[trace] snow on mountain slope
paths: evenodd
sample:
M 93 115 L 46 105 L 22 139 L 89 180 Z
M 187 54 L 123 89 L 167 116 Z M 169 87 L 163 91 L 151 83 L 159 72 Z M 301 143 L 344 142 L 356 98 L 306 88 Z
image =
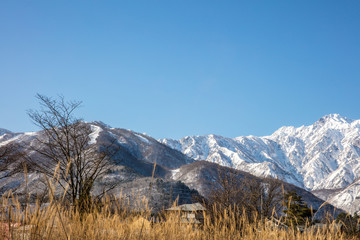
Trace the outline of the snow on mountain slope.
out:
M 92 132 L 89 136 L 90 138 L 89 144 L 94 144 L 96 143 L 96 139 L 97 139 L 99 135 L 102 130 L 102 128 L 98 126 L 95 125 L 91 125 L 91 128 Z
M 23 141 L 29 141 L 34 138 L 37 134 L 37 132 L 16 133 L 13 133 L 9 131 L 8 131 L 2 135 L 0 135 L 0 147 L 9 144 L 14 144 L 19 143 Z
M 244 137 L 240 137 L 235 139 L 231 139 L 214 135 L 209 135 L 207 136 L 202 136 L 186 137 L 178 141 L 165 139 L 161 140 L 160 141 L 196 160 L 205 160 L 219 164 L 224 166 L 231 167 L 251 173 L 258 176 L 270 176 L 277 177 L 281 176 L 282 179 L 290 183 L 303 187 L 301 176 L 296 173 L 296 169 L 287 161 L 284 153 L 281 149 L 281 146 L 272 140 L 259 138 L 254 136 Z
M 337 114 L 333 114 L 320 118 L 314 125 L 299 128 L 289 127 L 282 128 L 277 131 L 268 138 L 281 144 L 282 149 L 291 163 L 303 177 L 305 187 L 309 189 L 336 189 L 345 187 L 352 183 L 360 174 L 360 120 L 355 121 L 342 117 Z
M 335 195 L 334 195 L 327 201 L 337 206 L 340 208 L 345 209 L 351 213 L 356 213 L 354 212 L 360 213 L 360 179 L 358 179 Z
M 331 189 L 343 189 L 348 192 L 347 187 L 360 177 L 360 120 L 353 120 L 343 117 L 338 114 L 331 114 L 321 118 L 311 126 L 293 127 L 282 127 L 270 136 L 262 137 L 248 136 L 231 139 L 213 135 L 185 137 L 179 140 L 163 139 L 159 141 L 197 160 L 205 160 L 251 173 L 258 176 L 273 176 L 308 190 Z M 350 193 L 353 198 L 345 201 L 347 210 L 354 202 L 356 191 Z M 339 195 L 329 201 L 340 204 Z

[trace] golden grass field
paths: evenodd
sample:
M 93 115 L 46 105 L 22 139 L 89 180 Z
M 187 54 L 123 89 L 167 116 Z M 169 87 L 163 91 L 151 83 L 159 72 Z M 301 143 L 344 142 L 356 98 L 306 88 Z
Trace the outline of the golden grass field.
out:
M 54 194 L 57 180 L 55 170 L 54 179 L 47 180 L 49 188 L 49 200 L 43 205 L 38 199 L 35 204 L 21 204 L 16 195 L 10 192 L 0 198 L 0 240 L 63 240 L 102 240 L 135 239 L 173 240 L 188 239 L 192 240 L 203 239 L 211 239 L 218 240 L 227 239 L 231 240 L 242 239 L 249 239 L 290 240 L 294 239 L 313 240 L 326 240 L 359 239 L 359 237 L 346 235 L 338 226 L 334 220 L 327 219 L 327 228 L 316 229 L 312 226 L 307 227 L 301 232 L 292 227 L 276 226 L 273 220 L 262 220 L 256 216 L 252 216 L 250 221 L 246 214 L 235 207 L 220 210 L 215 206 L 201 213 L 203 218 L 202 224 L 184 223 L 181 212 L 163 212 L 154 216 L 148 206 L 145 198 L 137 200 L 138 209 L 128 208 L 129 204 L 121 195 L 116 198 L 105 197 L 99 202 L 90 202 L 90 207 L 81 213 L 64 202 L 66 191 L 59 197 L 55 199 Z M 25 168 L 25 184 L 27 184 L 27 172 Z M 27 196 L 25 202 L 29 202 Z
M 155 221 L 151 216 L 150 211 L 127 211 L 120 199 L 104 201 L 101 207 L 92 209 L 89 213 L 80 214 L 53 201 L 48 205 L 40 207 L 40 204 L 26 208 L 22 207 L 15 197 L 9 195 L 2 198 L 0 224 L 0 239 L 78 239 L 84 239 L 88 240 L 97 239 L 147 239 L 166 240 L 189 239 L 269 239 L 273 240 L 280 239 L 286 240 L 291 239 L 316 239 L 320 240 L 357 239 L 356 237 L 347 236 L 338 229 L 334 223 L 330 223 L 328 229 L 316 230 L 309 227 L 302 233 L 291 228 L 286 230 L 276 227 L 269 221 L 259 221 L 251 222 L 244 216 L 237 219 L 233 210 L 215 211 L 212 218 L 204 211 L 204 223 L 201 225 L 180 223 L 180 213 L 165 213 Z

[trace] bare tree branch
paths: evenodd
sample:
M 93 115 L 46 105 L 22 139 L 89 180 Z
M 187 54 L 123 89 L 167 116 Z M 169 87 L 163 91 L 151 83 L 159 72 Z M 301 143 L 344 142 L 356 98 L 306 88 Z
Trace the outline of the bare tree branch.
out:
M 282 194 L 281 187 L 281 181 L 271 178 L 265 178 L 261 179 L 250 176 L 240 176 L 236 169 L 224 168 L 218 168 L 218 176 L 213 185 L 213 189 L 210 195 L 209 200 L 210 205 L 216 205 L 217 208 L 223 209 L 227 209 L 231 208 L 239 210 L 239 215 L 245 212 L 250 220 L 255 215 L 259 217 L 265 217 L 270 218 L 274 212 L 278 212 L 281 207 Z
M 51 177 L 53 176 L 55 167 L 58 166 L 60 179 L 59 184 L 64 190 L 68 187 L 67 196 L 69 201 L 77 207 L 83 207 L 91 197 L 91 192 L 95 181 L 105 174 L 111 168 L 110 159 L 114 153 L 103 149 L 97 149 L 95 145 L 90 143 L 90 135 L 92 131 L 91 127 L 78 118 L 74 117 L 74 111 L 81 107 L 81 102 L 75 101 L 66 102 L 61 95 L 57 100 L 38 94 L 37 97 L 39 101 L 41 109 L 28 111 L 28 114 L 32 121 L 43 130 L 44 135 L 36 138 L 37 144 L 31 148 L 42 157 L 45 161 L 38 161 L 38 159 L 32 159 L 31 162 L 40 171 Z M 108 187 L 113 188 L 113 186 Z

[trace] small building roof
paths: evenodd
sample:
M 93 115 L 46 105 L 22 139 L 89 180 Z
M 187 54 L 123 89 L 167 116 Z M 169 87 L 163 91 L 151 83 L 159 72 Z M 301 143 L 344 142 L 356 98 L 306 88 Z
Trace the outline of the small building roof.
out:
M 204 207 L 199 203 L 194 203 L 192 204 L 185 204 L 173 207 L 166 209 L 168 211 L 190 211 L 188 212 L 197 211 L 204 211 L 207 209 Z

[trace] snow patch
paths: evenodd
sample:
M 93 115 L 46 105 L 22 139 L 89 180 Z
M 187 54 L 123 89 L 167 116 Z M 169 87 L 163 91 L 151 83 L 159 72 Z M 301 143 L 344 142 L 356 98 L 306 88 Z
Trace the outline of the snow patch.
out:
M 18 135 L 14 137 L 9 139 L 9 140 L 4 141 L 0 143 L 0 146 L 3 146 L 11 142 L 18 140 L 22 135 Z
M 172 178 L 174 178 L 176 174 L 180 172 L 180 168 L 172 170 L 170 170 L 170 171 L 172 175 Z
M 93 125 L 91 125 L 91 127 L 92 133 L 89 135 L 90 139 L 89 144 L 95 144 L 96 142 L 96 140 L 102 130 L 99 126 Z
M 118 141 L 116 142 L 120 144 L 120 145 L 125 144 L 127 143 L 126 139 L 121 136 L 119 137 L 112 133 L 113 132 L 108 132 L 110 135 L 111 136 Z
M 148 144 L 150 143 L 150 141 L 144 137 L 138 134 L 134 133 L 134 135 L 135 135 L 142 141 Z
M 24 135 L 29 136 L 36 136 L 37 134 L 37 132 L 25 132 Z

